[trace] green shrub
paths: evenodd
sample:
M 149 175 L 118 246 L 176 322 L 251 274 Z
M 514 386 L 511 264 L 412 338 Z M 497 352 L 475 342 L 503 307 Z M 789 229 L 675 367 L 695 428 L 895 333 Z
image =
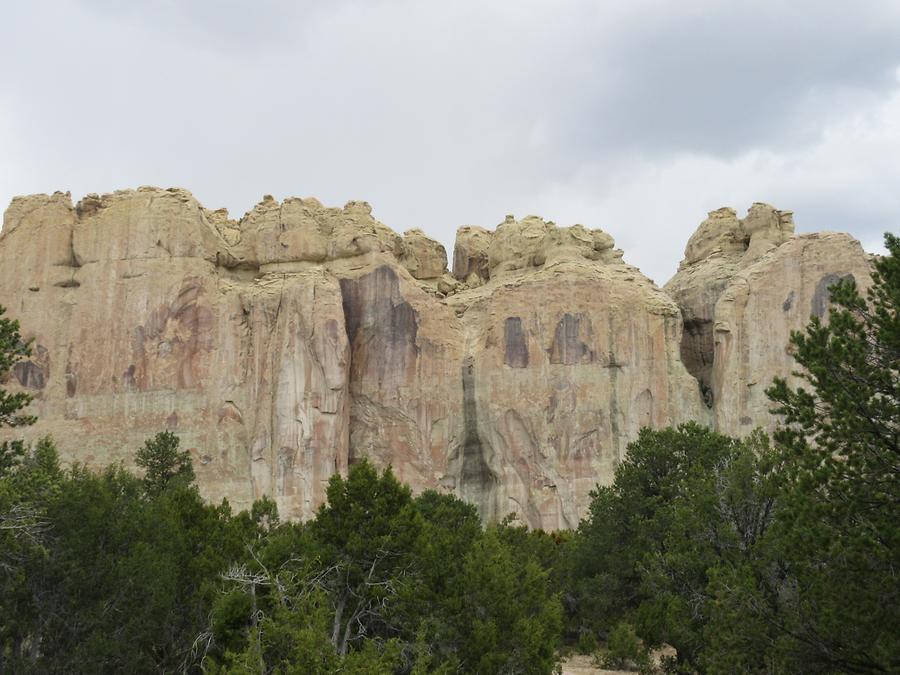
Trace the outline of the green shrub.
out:
M 619 622 L 610 633 L 607 642 L 607 651 L 601 660 L 601 664 L 607 668 L 617 669 L 637 667 L 644 671 L 649 665 L 649 654 L 634 630 L 633 626 L 626 622 Z

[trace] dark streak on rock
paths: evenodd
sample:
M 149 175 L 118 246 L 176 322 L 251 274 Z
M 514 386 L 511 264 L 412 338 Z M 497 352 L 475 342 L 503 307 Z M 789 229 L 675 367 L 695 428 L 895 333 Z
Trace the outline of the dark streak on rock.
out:
M 20 385 L 26 388 L 39 390 L 44 388 L 46 384 L 46 377 L 43 368 L 32 361 L 20 361 L 13 366 L 12 370 Z
M 463 498 L 471 503 L 478 504 L 483 518 L 490 517 L 489 508 L 497 479 L 486 461 L 484 447 L 478 431 L 477 406 L 475 395 L 474 362 L 470 355 L 465 360 L 462 366 L 462 379 L 464 403 L 463 410 L 463 458 L 460 479 L 460 491 Z
M 66 395 L 69 399 L 75 396 L 77 389 L 77 375 L 71 361 L 67 361 L 65 372 L 66 390 Z M 71 359 L 71 347 L 69 357 Z
M 69 279 L 58 282 L 54 284 L 55 287 L 66 288 L 77 288 L 81 285 L 78 281 L 74 279 Z
M 794 290 L 791 290 L 786 298 L 783 303 L 782 306 L 783 311 L 786 312 L 790 311 L 793 306 L 793 303 L 796 295 Z
M 418 322 L 417 312 L 402 296 L 397 275 L 389 266 L 382 266 L 374 271 L 355 279 L 341 279 L 340 283 L 346 330 L 351 349 L 351 378 L 357 369 L 376 368 L 379 382 L 396 377 L 412 368 L 418 356 L 419 347 L 417 342 Z
M 851 274 L 838 275 L 833 272 L 822 277 L 817 284 L 811 303 L 811 314 L 817 317 L 821 318 L 825 316 L 828 310 L 830 303 L 830 295 L 829 288 L 838 282 L 853 278 Z
M 689 373 L 698 380 L 699 387 L 709 408 L 712 407 L 711 392 L 711 374 L 715 351 L 714 328 L 713 320 L 696 317 L 690 319 L 686 317 L 683 322 L 683 333 L 680 348 L 681 359 Z
M 122 377 L 122 381 L 127 390 L 133 390 L 135 387 L 135 375 L 136 369 L 134 364 L 131 364 L 126 371 L 123 372 Z
M 372 272 L 355 279 L 341 278 L 340 285 L 347 333 L 350 344 L 354 343 L 362 326 L 375 330 L 394 346 L 406 342 L 415 343 L 417 332 L 417 316 L 415 310 L 404 300 L 400 297 L 398 276 L 389 266 L 382 266 Z
M 618 372 L 620 368 L 614 352 L 614 337 L 616 333 L 613 316 L 611 314 L 608 318 L 608 334 L 610 338 L 610 348 L 608 353 L 610 394 L 609 407 L 609 418 L 614 447 L 615 456 L 614 460 L 616 467 L 622 459 L 623 454 L 621 446 L 622 436 L 619 424 L 618 385 Z
M 566 313 L 559 321 L 556 328 L 553 342 L 549 350 L 550 363 L 555 364 L 573 365 L 584 362 L 594 362 L 594 353 L 585 343 L 580 340 L 581 324 L 581 317 Z
M 524 368 L 528 366 L 529 360 L 528 350 L 522 325 L 521 317 L 508 317 L 505 322 L 504 329 L 504 363 L 509 366 L 515 368 Z
M 12 372 L 21 386 L 31 389 L 39 390 L 43 390 L 45 387 L 50 375 L 50 363 L 49 352 L 42 344 L 35 345 L 30 359 L 25 361 L 21 361 L 12 366 Z

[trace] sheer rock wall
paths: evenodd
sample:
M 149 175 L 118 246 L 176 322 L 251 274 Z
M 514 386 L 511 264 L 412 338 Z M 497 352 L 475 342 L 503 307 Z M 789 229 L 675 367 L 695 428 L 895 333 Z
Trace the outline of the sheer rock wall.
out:
M 852 276 L 863 291 L 872 283 L 869 258 L 857 241 L 847 234 L 822 233 L 794 236 L 792 214 L 758 202 L 751 207 L 746 218 L 739 220 L 732 208 L 712 211 L 688 242 L 679 270 L 663 289 L 678 302 L 684 317 L 685 331 L 680 353 L 689 371 L 696 376 L 707 404 L 714 413 L 716 429 L 739 437 L 760 426 L 773 431 L 775 422 L 765 390 L 776 376 L 785 377 L 795 385 L 800 381 L 791 374 L 796 368 L 789 347 L 790 332 L 803 330 L 812 315 L 827 319 L 829 304 L 828 288 L 839 279 Z
M 73 206 L 67 193 L 16 198 L 6 212 L 0 242 L 0 301 L 34 341 L 32 359 L 17 365 L 7 386 L 32 392 L 39 423 L 23 432 L 30 439 L 51 433 L 66 459 L 95 467 L 131 459 L 142 441 L 163 428 L 176 431 L 193 456 L 202 493 L 214 501 L 226 497 L 240 509 L 265 493 L 274 497 L 285 517 L 309 518 L 323 499 L 327 478 L 362 457 L 393 470 L 416 489 L 451 491 L 478 505 L 487 520 L 515 513 L 524 523 L 549 529 L 574 527 L 587 508 L 593 485 L 610 481 L 617 462 L 642 425 L 658 427 L 693 419 L 737 434 L 771 422 L 762 392 L 772 375 L 790 372 L 787 334 L 827 308 L 827 281 L 848 274 L 868 284 L 868 258 L 848 235 L 794 236 L 789 214 L 756 204 L 742 221 L 730 209 L 713 212 L 690 241 L 680 270 L 663 291 L 625 262 L 608 234 L 578 225 L 563 229 L 537 217 L 509 218 L 494 230 L 460 228 L 449 273 L 444 248 L 416 229 L 400 235 L 374 219 L 366 202 L 328 209 L 314 199 L 264 199 L 238 222 L 202 206 L 184 189 L 142 188 L 86 197 Z

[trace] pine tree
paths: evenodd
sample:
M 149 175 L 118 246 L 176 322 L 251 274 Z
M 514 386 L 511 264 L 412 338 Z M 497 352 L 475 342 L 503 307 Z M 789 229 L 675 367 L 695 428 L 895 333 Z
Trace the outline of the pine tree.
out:
M 812 388 L 792 388 L 779 378 L 767 392 L 785 421 L 775 437 L 786 452 L 784 496 L 773 543 L 783 568 L 777 612 L 771 617 L 789 638 L 783 650 L 805 669 L 825 671 L 876 672 L 900 670 L 900 578 L 896 572 L 900 567 L 900 238 L 887 233 L 885 240 L 889 255 L 876 261 L 872 286 L 864 299 L 851 278 L 830 288 L 832 305 L 827 323 L 813 316 L 805 332 L 791 335 L 796 362 L 804 369 L 796 374 Z
M 23 358 L 27 358 L 31 353 L 29 343 L 22 340 L 18 321 L 4 318 L 5 308 L 0 305 L 0 383 L 5 383 L 13 366 Z M 11 393 L 0 387 L 0 427 L 14 427 L 31 425 L 35 420 L 34 416 L 25 415 L 20 412 L 31 402 L 32 397 L 25 392 Z M 20 440 L 0 442 L 0 478 L 9 473 L 25 454 L 25 444 Z
M 4 318 L 5 308 L 0 305 L 0 382 L 5 382 L 12 367 L 22 359 L 30 356 L 31 352 L 29 343 L 21 339 L 19 321 Z M 10 393 L 0 388 L 0 427 L 13 427 L 29 425 L 35 421 L 35 417 L 21 414 L 23 410 L 33 398 L 24 392 Z
M 136 456 L 136 464 L 145 470 L 144 483 L 146 491 L 149 496 L 156 496 L 173 484 L 188 485 L 194 481 L 195 476 L 189 451 L 179 451 L 179 438 L 173 433 L 169 431 L 164 431 L 147 440 Z

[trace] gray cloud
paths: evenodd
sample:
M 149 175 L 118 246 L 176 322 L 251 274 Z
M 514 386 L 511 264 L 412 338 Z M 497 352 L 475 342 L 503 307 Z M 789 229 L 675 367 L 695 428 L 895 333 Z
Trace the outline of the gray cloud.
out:
M 714 2 L 710 0 L 605 2 L 508 0 L 440 2 L 335 0 L 307 2 L 232 0 L 38 1 L 4 6 L 0 35 L 0 202 L 20 193 L 69 189 L 75 195 L 143 184 L 182 185 L 211 207 L 225 205 L 238 216 L 264 195 L 314 195 L 334 205 L 355 197 L 371 201 L 377 216 L 397 230 L 419 226 L 451 246 L 455 227 L 470 222 L 492 227 L 507 213 L 538 213 L 563 224 L 578 222 L 610 230 L 631 260 L 660 283 L 673 272 L 687 238 L 707 211 L 727 203 L 743 209 L 757 199 L 795 210 L 800 229 L 847 229 L 872 247 L 882 230 L 898 230 L 900 165 L 900 11 L 896 2 Z
M 849 12 L 845 3 L 795 2 L 785 3 L 694 3 L 693 11 L 667 11 L 648 18 L 641 12 L 621 43 L 597 56 L 613 60 L 618 76 L 611 91 L 595 91 L 580 125 L 598 146 L 619 145 L 655 155 L 668 151 L 687 151 L 732 154 L 763 145 L 783 148 L 813 141 L 827 122 L 836 118 L 861 97 L 882 97 L 895 83 L 894 71 L 900 60 L 900 17 L 886 12 L 886 3 L 863 3 Z M 592 118 L 600 121 L 591 126 L 586 122 Z

